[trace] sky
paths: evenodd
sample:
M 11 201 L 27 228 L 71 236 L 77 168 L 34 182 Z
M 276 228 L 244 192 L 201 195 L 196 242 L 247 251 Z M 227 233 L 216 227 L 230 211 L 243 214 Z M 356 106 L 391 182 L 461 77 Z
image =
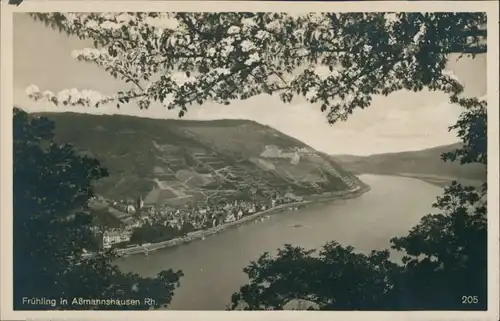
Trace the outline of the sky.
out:
M 449 104 L 447 95 L 440 93 L 425 91 L 417 93 L 401 91 L 386 97 L 377 95 L 368 109 L 356 111 L 346 122 L 329 125 L 324 114 L 315 106 L 302 101 L 290 104 L 284 104 L 275 96 L 262 95 L 246 100 L 233 102 L 227 106 L 208 102 L 202 106 L 192 106 L 183 119 L 197 120 L 228 119 L 249 119 L 272 127 L 298 139 L 318 150 L 331 154 L 345 154 L 362 155 L 423 149 L 457 142 L 456 134 L 448 132 L 448 127 L 454 123 L 462 111 L 461 107 Z M 66 111 L 99 114 L 126 114 L 140 117 L 161 118 L 177 118 L 177 112 L 168 111 L 158 105 L 153 105 L 146 112 L 131 104 L 118 109 L 114 106 L 94 108 L 76 107 L 59 107 L 46 103 L 33 102 L 26 95 L 25 90 L 28 85 L 35 84 L 42 90 L 59 91 L 67 88 L 90 89 L 110 94 L 124 88 L 125 84 L 113 78 L 96 66 L 75 60 L 71 56 L 72 50 L 92 47 L 90 43 L 61 33 L 33 20 L 26 14 L 16 12 L 14 19 L 14 104 L 29 112 L 62 112 Z M 465 84 L 465 95 L 483 97 L 486 93 L 486 54 L 473 59 L 451 59 L 448 68 Z

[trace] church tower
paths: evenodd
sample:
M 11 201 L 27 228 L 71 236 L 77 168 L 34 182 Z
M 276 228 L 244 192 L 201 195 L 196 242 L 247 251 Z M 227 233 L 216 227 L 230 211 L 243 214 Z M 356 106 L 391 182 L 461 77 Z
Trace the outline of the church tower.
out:
M 141 216 L 142 209 L 144 206 L 144 202 L 141 195 L 140 197 L 139 195 L 139 199 L 138 197 L 136 206 L 137 207 L 136 212 L 138 216 Z

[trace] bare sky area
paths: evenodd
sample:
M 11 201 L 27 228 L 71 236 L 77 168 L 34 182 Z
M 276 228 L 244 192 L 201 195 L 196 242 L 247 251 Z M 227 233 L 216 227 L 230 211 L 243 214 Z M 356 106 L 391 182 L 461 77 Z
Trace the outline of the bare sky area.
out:
M 227 118 L 250 119 L 273 127 L 308 144 L 317 149 L 332 154 L 355 154 L 359 155 L 420 149 L 458 142 L 455 133 L 449 133 L 447 128 L 455 122 L 462 109 L 458 106 L 450 105 L 446 94 L 424 91 L 417 93 L 402 91 L 386 97 L 375 97 L 370 108 L 355 112 L 347 122 L 331 125 L 327 124 L 325 115 L 320 112 L 319 107 L 308 104 L 302 100 L 292 104 L 284 104 L 277 97 L 264 95 L 243 101 L 235 101 L 229 106 L 208 103 L 201 106 L 192 106 L 185 119 L 205 120 Z M 33 103 L 25 94 L 25 88 L 31 84 L 35 84 L 42 90 L 58 91 L 67 88 L 91 89 L 106 93 L 113 93 L 124 88 L 124 83 L 114 79 L 96 66 L 74 60 L 71 56 L 71 50 L 91 47 L 90 43 L 55 31 L 38 22 L 33 21 L 28 15 L 17 13 L 14 18 L 14 104 L 28 111 L 66 111 L 111 114 L 115 113 L 156 118 L 177 118 L 177 112 L 166 111 L 163 107 L 154 105 L 146 112 L 131 104 L 118 109 L 114 106 L 105 106 L 98 109 L 78 107 L 58 107 L 45 103 Z M 484 96 L 486 92 L 486 54 L 472 59 L 451 60 L 448 68 L 465 84 L 467 96 Z

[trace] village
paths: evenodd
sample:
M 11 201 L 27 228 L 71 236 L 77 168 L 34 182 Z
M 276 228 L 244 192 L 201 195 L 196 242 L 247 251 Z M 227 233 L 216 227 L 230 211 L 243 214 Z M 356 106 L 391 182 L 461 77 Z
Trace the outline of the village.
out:
M 98 244 L 103 249 L 117 248 L 121 249 L 178 239 L 197 232 L 220 228 L 241 220 L 250 215 L 256 214 L 284 204 L 303 202 L 303 197 L 295 195 L 296 191 L 289 186 L 284 186 L 280 180 L 271 175 L 264 183 L 259 171 L 253 172 L 254 167 L 237 164 L 230 166 L 215 156 L 203 150 L 195 150 L 188 158 L 199 165 L 196 172 L 186 172 L 186 155 L 180 157 L 165 152 L 177 147 L 168 145 L 160 145 L 154 142 L 155 149 L 163 152 L 158 157 L 165 163 L 154 168 L 154 181 L 157 186 L 152 191 L 134 199 L 114 200 L 97 195 L 91 202 L 91 206 L 112 215 L 114 221 L 119 221 L 119 227 L 102 224 L 98 228 Z M 201 167 L 224 182 L 230 181 L 236 188 L 229 191 L 219 188 L 212 191 L 187 184 L 200 177 Z M 324 176 L 330 176 L 333 181 L 340 180 L 351 190 L 357 189 L 357 183 L 350 176 L 340 173 L 330 165 L 318 180 L 307 182 L 317 194 L 324 192 L 324 187 L 317 186 L 325 182 Z M 283 158 L 295 166 L 299 161 L 298 151 L 313 158 L 308 149 L 293 150 L 287 153 L 273 145 L 266 145 L 260 161 L 270 158 Z M 187 179 L 180 174 L 187 175 Z
M 106 204 L 108 211 L 123 223 L 123 228 L 113 228 L 99 227 L 98 232 L 102 249 L 135 247 L 140 245 L 161 242 L 184 236 L 195 231 L 201 231 L 222 226 L 242 219 L 247 216 L 268 210 L 279 205 L 301 202 L 303 198 L 292 193 L 287 193 L 283 196 L 275 195 L 274 197 L 245 200 L 234 200 L 212 199 L 196 204 L 173 207 L 167 205 L 157 206 L 144 204 L 142 197 L 138 198 L 135 204 L 122 201 L 110 201 L 98 196 L 93 200 L 93 204 Z

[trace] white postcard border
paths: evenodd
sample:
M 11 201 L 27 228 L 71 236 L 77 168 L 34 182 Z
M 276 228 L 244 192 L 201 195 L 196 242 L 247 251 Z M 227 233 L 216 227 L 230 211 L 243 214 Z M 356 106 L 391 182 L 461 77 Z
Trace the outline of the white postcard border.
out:
M 329 320 L 336 318 L 343 320 L 379 320 L 384 321 L 392 318 L 410 320 L 482 320 L 495 321 L 499 319 L 499 169 L 499 108 L 498 104 L 499 92 L 499 49 L 498 45 L 499 31 L 499 5 L 497 1 L 445 1 L 411 2 L 407 1 L 339 2 L 281 2 L 235 1 L 231 2 L 217 1 L 25 1 L 19 6 L 8 5 L 5 0 L 1 4 L 1 89 L 0 131 L 1 141 L 1 169 L 0 202 L 2 211 L 0 219 L 1 255 L 1 313 L 0 320 L 48 319 L 53 320 L 112 320 L 121 318 L 134 319 L 163 320 L 167 318 L 176 320 L 207 320 L 220 321 L 249 320 L 253 321 L 257 319 L 297 321 L 306 319 Z M 487 90 L 488 104 L 488 282 L 488 311 L 447 312 L 443 311 L 429 312 L 373 312 L 349 311 L 345 312 L 279 311 L 274 312 L 260 311 L 126 311 L 13 311 L 12 292 L 13 287 L 12 270 L 12 119 L 13 93 L 13 13 L 18 12 L 102 12 L 125 11 L 182 11 L 186 12 L 207 11 L 283 11 L 284 5 L 287 12 L 299 11 L 372 12 L 447 12 L 488 12 Z

